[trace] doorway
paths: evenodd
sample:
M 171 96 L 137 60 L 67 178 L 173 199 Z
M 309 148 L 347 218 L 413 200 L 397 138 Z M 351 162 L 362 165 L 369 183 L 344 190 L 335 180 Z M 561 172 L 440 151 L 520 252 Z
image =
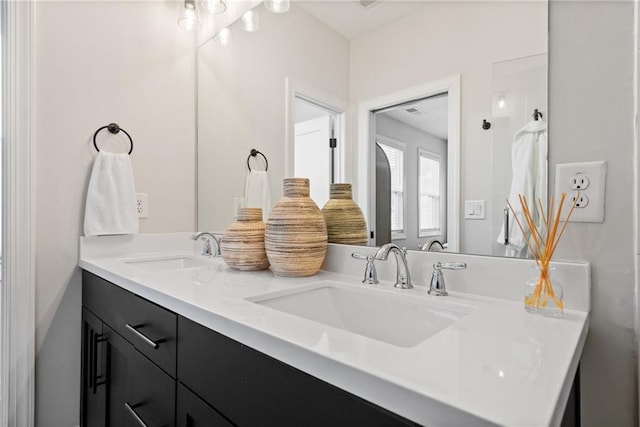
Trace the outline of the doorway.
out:
M 337 182 L 340 174 L 337 165 L 341 164 L 341 153 L 337 150 L 338 140 L 337 136 L 340 132 L 340 114 L 313 101 L 297 95 L 295 99 L 294 110 L 294 176 L 308 178 L 310 182 L 310 196 L 319 207 L 323 207 L 329 199 L 330 184 Z
M 287 127 L 285 141 L 285 176 L 310 179 L 310 195 L 318 207 L 322 208 L 329 198 L 330 184 L 345 182 L 345 144 L 348 103 L 322 91 L 287 78 L 286 83 L 287 104 L 286 117 Z
M 385 201 L 388 197 L 396 207 L 391 240 L 397 240 L 400 245 L 417 250 L 420 242 L 439 238 L 447 241 L 448 251 L 457 252 L 459 248 L 460 222 L 459 218 L 460 202 L 460 75 L 454 75 L 445 78 L 383 95 L 360 103 L 358 109 L 358 185 L 358 203 L 364 212 L 370 229 L 370 244 L 377 246 L 383 243 L 376 238 L 379 222 L 377 211 L 380 202 L 376 189 L 376 152 L 383 152 L 390 167 L 392 159 L 397 164 L 402 163 L 402 172 L 395 170 L 396 178 L 391 190 L 394 196 L 381 195 Z M 408 137 L 383 135 L 381 122 L 398 121 L 394 114 L 413 114 L 418 121 L 428 107 L 419 105 L 423 101 L 438 104 L 441 116 L 440 122 L 446 130 L 439 132 L 446 147 L 446 155 L 441 149 L 413 146 L 409 149 Z M 409 169 L 415 170 L 415 177 L 411 182 L 411 189 L 406 175 Z M 413 217 L 411 221 L 415 224 L 408 235 L 409 214 Z M 409 196 L 414 197 L 411 208 L 407 202 Z M 425 179 L 417 179 L 420 172 Z M 407 240 L 410 236 L 412 242 L 410 247 Z M 419 125 L 414 123 L 410 128 L 414 128 Z M 386 219 L 381 221 L 386 225 Z
M 376 230 L 374 234 L 376 247 L 392 241 L 402 247 L 417 249 L 436 240 L 447 248 L 447 192 L 446 179 L 447 175 L 448 107 L 448 93 L 442 93 L 412 101 L 390 106 L 373 112 L 373 142 L 376 150 L 375 167 L 375 179 L 372 191 L 376 199 Z

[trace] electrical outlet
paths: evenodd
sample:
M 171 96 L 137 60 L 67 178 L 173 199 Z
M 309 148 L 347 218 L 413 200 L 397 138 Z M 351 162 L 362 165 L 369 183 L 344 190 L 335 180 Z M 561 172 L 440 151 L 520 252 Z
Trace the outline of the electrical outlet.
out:
M 590 181 L 587 175 L 581 172 L 573 175 L 569 181 L 569 188 L 577 191 L 581 191 L 585 190 L 589 187 Z
M 145 193 L 137 193 L 136 196 L 136 207 L 138 215 L 138 218 L 148 218 L 149 214 L 148 209 L 148 195 Z
M 234 217 L 237 218 L 238 209 L 243 208 L 245 204 L 245 199 L 243 198 L 237 197 L 235 198 L 234 199 Z
M 555 196 L 556 200 L 560 200 L 560 195 L 564 192 L 568 194 L 563 207 L 563 219 L 565 218 L 577 197 L 576 207 L 571 216 L 570 221 L 577 222 L 604 222 L 604 210 L 607 161 L 593 161 L 595 162 L 556 164 Z
M 578 192 L 571 196 L 569 200 L 571 207 L 575 202 L 575 208 L 584 208 L 588 205 L 589 201 L 588 197 L 584 194 Z M 578 199 L 576 202 L 576 198 Z

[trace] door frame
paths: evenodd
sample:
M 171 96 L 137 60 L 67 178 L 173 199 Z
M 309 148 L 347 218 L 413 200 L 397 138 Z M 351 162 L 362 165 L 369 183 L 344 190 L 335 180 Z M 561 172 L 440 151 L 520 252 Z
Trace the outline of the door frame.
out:
M 35 1 L 2 1 L 2 11 L 2 141 L 2 255 L 3 259 L 2 272 L 0 314 L 0 328 L 2 335 L 0 342 L 1 375 L 0 420 L 3 426 L 34 426 L 35 362 L 35 177 L 34 108 Z
M 337 137 L 339 142 L 337 147 L 338 157 L 339 160 L 336 165 L 336 182 L 342 182 L 345 178 L 345 165 L 347 125 L 349 104 L 345 101 L 310 86 L 294 80 L 285 76 L 285 94 L 286 98 L 285 107 L 285 177 L 294 177 L 295 126 L 294 113 L 295 100 L 298 97 L 308 100 L 330 111 L 336 113 L 340 127 Z
M 381 109 L 443 93 L 448 93 L 448 105 L 447 194 L 447 234 L 448 252 L 459 252 L 460 246 L 460 127 L 461 114 L 460 74 L 456 74 L 447 77 L 386 94 L 375 98 L 363 101 L 358 104 L 358 143 L 357 170 L 358 176 L 357 200 L 365 216 L 370 230 L 375 230 L 375 221 L 371 213 L 375 211 L 375 195 L 372 190 L 375 180 L 373 164 L 374 160 L 373 140 L 373 112 Z M 370 238 L 368 243 L 373 244 L 374 240 Z

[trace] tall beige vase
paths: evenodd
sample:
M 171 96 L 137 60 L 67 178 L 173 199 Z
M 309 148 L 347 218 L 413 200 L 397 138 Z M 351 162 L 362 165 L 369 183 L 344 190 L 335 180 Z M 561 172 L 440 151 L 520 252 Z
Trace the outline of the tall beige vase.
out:
M 265 248 L 265 224 L 262 220 L 262 208 L 239 208 L 237 214 L 237 221 L 229 226 L 224 232 L 221 242 L 221 248 L 222 256 L 225 262 L 229 267 L 240 270 L 247 271 L 263 270 L 269 268 L 269 262 L 266 255 Z
M 327 249 L 327 227 L 321 211 L 309 196 L 309 180 L 305 178 L 285 178 L 283 188 L 283 197 L 273 208 L 266 223 L 265 242 L 266 252 L 273 272 L 278 275 L 288 277 L 297 277 L 310 276 L 316 274 L 320 268 L 326 255 Z
M 327 225 L 328 239 L 328 243 L 335 243 L 357 245 L 365 245 L 368 243 L 367 234 L 367 225 L 363 214 L 360 208 L 352 199 L 352 185 L 345 183 L 335 183 L 330 185 L 330 199 L 322 209 L 322 213 L 325 219 Z

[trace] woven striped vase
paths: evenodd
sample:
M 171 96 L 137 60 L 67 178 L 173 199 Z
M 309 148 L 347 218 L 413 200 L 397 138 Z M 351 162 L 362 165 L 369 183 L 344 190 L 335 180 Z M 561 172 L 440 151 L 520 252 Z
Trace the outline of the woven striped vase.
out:
M 283 198 L 273 207 L 266 224 L 265 239 L 266 253 L 273 272 L 279 276 L 292 277 L 310 276 L 316 274 L 320 268 L 326 255 L 327 249 L 327 228 L 323 215 L 317 206 L 309 196 L 309 180 L 305 178 L 284 178 Z
M 240 270 L 247 271 L 263 270 L 269 268 L 269 262 L 266 255 L 264 238 L 265 234 L 265 224 L 262 220 L 262 208 L 239 208 L 237 214 L 237 221 L 229 226 L 225 231 L 222 237 L 221 244 L 221 250 L 224 261 L 229 267 Z
M 352 185 L 344 183 L 335 183 L 330 185 L 330 199 L 321 210 L 327 224 L 328 238 L 328 243 L 335 243 L 357 245 L 365 245 L 368 243 L 367 234 L 367 225 L 363 214 L 360 208 L 352 199 Z

